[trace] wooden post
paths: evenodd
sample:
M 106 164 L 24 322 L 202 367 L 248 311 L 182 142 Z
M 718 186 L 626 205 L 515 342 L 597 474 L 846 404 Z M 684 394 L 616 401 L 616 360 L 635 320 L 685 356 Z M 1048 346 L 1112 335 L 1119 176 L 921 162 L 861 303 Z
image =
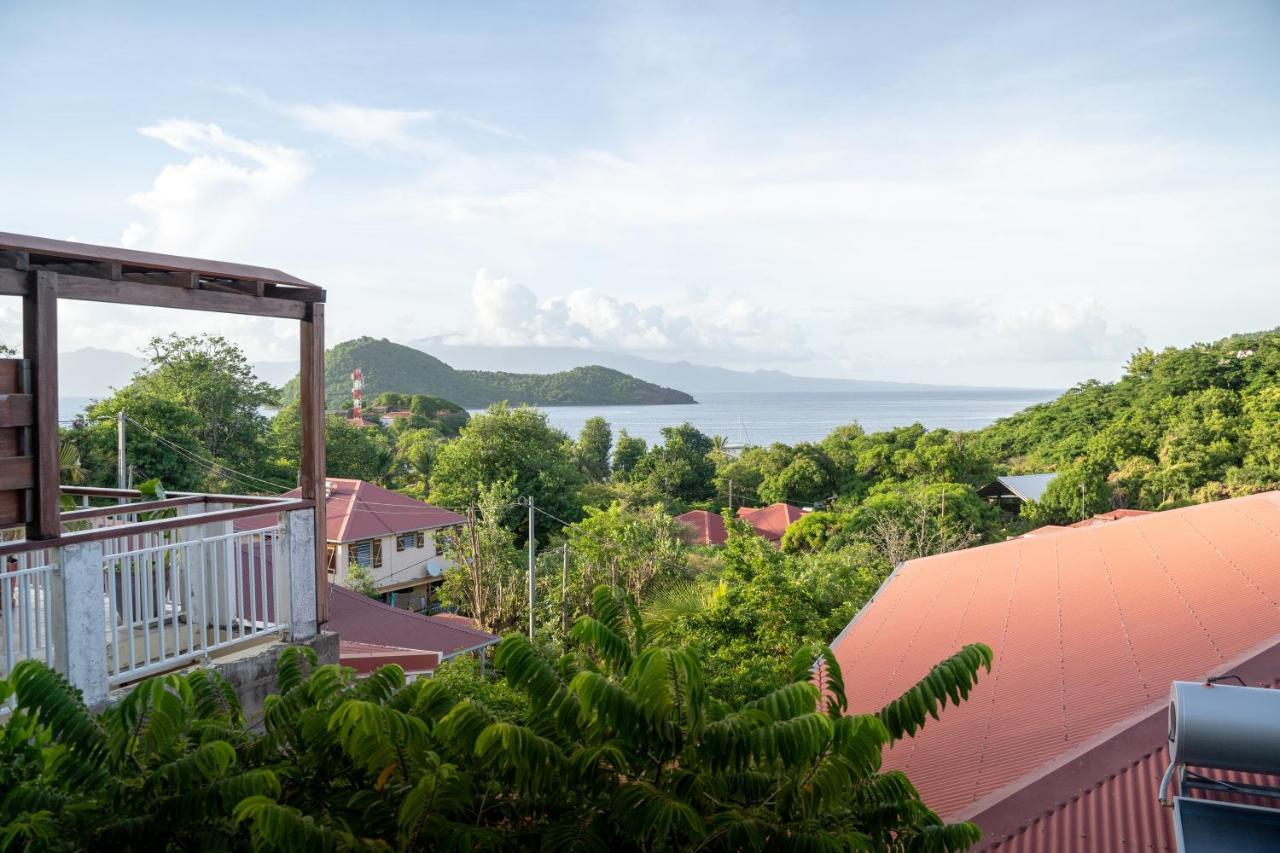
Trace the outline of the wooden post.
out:
M 41 270 L 33 273 L 28 294 L 23 297 L 23 350 L 31 371 L 30 390 L 34 397 L 34 423 L 30 429 L 31 443 L 24 451 L 34 460 L 35 471 L 30 512 L 27 528 L 27 538 L 33 540 L 56 538 L 61 534 L 60 505 L 60 473 L 58 463 L 58 447 L 57 274 Z
M 329 595 L 326 553 L 325 460 L 325 380 L 324 357 L 324 303 L 310 303 L 307 317 L 300 322 L 300 414 L 302 441 L 300 486 L 302 498 L 314 501 L 316 614 L 318 624 L 326 623 L 329 611 Z

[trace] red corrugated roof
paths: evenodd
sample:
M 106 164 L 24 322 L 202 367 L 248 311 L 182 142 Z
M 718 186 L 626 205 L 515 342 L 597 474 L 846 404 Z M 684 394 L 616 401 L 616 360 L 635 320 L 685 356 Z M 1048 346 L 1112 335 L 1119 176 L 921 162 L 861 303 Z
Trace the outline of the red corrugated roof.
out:
M 331 599 L 330 617 L 325 629 L 338 633 L 342 640 L 436 652 L 444 657 L 496 643 L 499 638 L 478 629 L 461 625 L 454 620 L 444 621 L 387 605 L 330 583 Z
M 754 509 L 743 507 L 738 510 L 738 516 L 752 525 L 759 534 L 770 541 L 779 541 L 791 523 L 810 511 L 782 502 L 778 502 L 765 507 Z
M 983 676 L 967 701 L 886 752 L 886 767 L 904 769 L 932 808 L 951 820 L 985 813 L 1061 764 L 1067 764 L 1165 705 L 1172 679 L 1198 680 L 1258 654 L 1280 634 L 1280 493 L 1270 493 L 1131 518 L 1125 522 L 1063 531 L 1051 536 L 1026 538 L 910 561 L 901 566 L 835 642 L 853 712 L 874 711 L 918 681 L 934 664 L 968 642 L 985 641 L 996 652 L 993 672 Z M 1026 822 L 1056 807 L 1057 801 L 1027 804 Z
M 407 674 L 433 672 L 439 664 L 440 655 L 435 652 L 400 647 L 358 642 L 340 638 L 340 647 L 339 660 L 342 665 L 355 669 L 357 673 L 366 674 L 388 664 L 398 664 Z
M 1148 515 L 1150 511 L 1135 509 L 1118 509 L 1104 513 L 1096 514 L 1089 518 L 1068 525 L 1073 528 L 1090 527 L 1111 522 Z
M 328 542 L 347 543 L 394 534 L 466 524 L 466 517 L 360 480 L 329 477 L 326 481 L 326 538 Z M 275 524 L 275 516 L 256 516 L 237 522 L 236 527 L 241 530 L 255 529 Z M 300 488 L 287 493 L 282 497 L 300 497 Z
M 727 538 L 727 534 L 724 520 L 721 515 L 704 510 L 692 510 L 675 517 L 675 521 L 679 522 L 687 526 L 692 532 L 691 544 L 706 545 L 723 545 Z

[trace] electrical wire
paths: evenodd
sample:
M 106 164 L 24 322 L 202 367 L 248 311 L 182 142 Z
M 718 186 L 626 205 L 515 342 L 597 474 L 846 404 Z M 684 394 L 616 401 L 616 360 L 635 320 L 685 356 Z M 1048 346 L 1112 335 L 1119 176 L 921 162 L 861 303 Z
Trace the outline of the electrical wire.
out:
M 255 482 L 282 491 L 288 491 L 290 487 L 281 485 L 229 467 L 210 458 L 201 456 L 183 447 L 168 439 L 141 423 L 126 414 L 125 418 L 127 422 L 141 429 L 158 441 L 190 459 L 206 466 L 215 473 L 222 472 L 229 475 L 228 479 L 236 480 L 243 485 Z

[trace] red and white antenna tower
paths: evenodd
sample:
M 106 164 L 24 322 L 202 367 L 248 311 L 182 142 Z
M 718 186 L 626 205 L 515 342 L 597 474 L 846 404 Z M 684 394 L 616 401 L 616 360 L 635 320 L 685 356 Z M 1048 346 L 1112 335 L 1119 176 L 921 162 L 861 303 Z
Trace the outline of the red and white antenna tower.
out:
M 356 368 L 351 374 L 352 382 L 352 419 L 362 419 L 362 411 L 363 389 L 364 385 L 362 372 L 360 368 Z

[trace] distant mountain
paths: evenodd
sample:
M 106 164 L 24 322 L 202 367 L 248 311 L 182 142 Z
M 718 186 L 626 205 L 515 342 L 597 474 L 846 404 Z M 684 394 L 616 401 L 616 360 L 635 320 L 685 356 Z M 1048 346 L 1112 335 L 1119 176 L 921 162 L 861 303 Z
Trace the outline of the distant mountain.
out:
M 325 355 L 326 407 L 334 410 L 349 407 L 352 370 L 361 368 L 364 378 L 364 396 L 369 400 L 384 392 L 435 395 L 475 409 L 500 401 L 544 406 L 567 405 L 649 405 L 697 402 L 689 394 L 641 380 L 605 366 L 588 365 L 549 374 L 457 370 L 423 351 L 390 341 L 364 337 L 335 345 Z M 297 378 L 286 383 L 284 399 L 286 403 L 297 397 Z
M 694 394 L 710 392 L 811 392 L 834 391 L 918 391 L 953 387 L 946 386 L 850 379 L 839 379 L 795 376 L 779 370 L 740 371 L 682 361 L 665 362 L 624 353 L 569 347 L 454 345 L 430 338 L 412 341 L 409 345 L 442 359 L 459 368 L 479 370 L 505 370 L 515 366 L 530 373 L 551 373 L 589 364 L 602 365 L 659 385 L 679 388 Z
M 59 353 L 59 394 L 63 396 L 101 398 L 109 395 L 111 389 L 126 386 L 137 371 L 146 365 L 146 360 L 140 357 L 120 352 L 96 348 L 85 348 L 77 350 Z

